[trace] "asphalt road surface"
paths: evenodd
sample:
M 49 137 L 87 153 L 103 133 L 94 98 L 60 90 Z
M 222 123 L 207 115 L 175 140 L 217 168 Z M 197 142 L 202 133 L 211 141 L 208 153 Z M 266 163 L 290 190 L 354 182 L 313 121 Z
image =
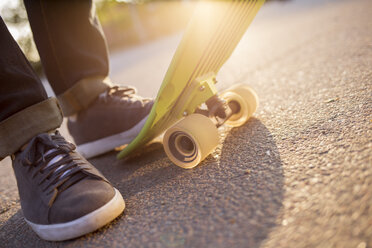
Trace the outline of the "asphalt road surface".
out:
M 23 220 L 14 176 L 8 159 L 0 163 L 0 247 L 350 247 L 361 248 L 372 247 L 372 0 L 339 1 L 292 1 L 266 4 L 232 56 L 219 75 L 219 87 L 224 88 L 236 82 L 247 83 L 257 90 L 261 104 L 254 117 L 244 127 L 233 129 L 221 128 L 221 145 L 196 169 L 184 170 L 171 164 L 160 145 L 156 144 L 140 157 L 127 161 L 116 161 L 114 151 L 91 161 L 124 195 L 127 205 L 124 213 L 110 225 L 81 238 L 61 243 L 45 242 L 38 238 Z M 115 82 L 135 84 L 143 95 L 155 96 L 180 37 L 172 36 L 132 50 L 117 53 L 112 56 L 112 76 Z

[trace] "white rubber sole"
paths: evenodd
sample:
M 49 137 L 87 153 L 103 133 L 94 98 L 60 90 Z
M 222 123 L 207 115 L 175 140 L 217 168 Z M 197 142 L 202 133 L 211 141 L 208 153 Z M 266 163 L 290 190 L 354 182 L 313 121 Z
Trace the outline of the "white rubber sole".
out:
M 115 194 L 113 198 L 107 203 L 103 206 L 96 210 L 78 219 L 65 223 L 46 225 L 36 224 L 31 222 L 27 220 L 26 221 L 37 234 L 41 238 L 45 240 L 52 241 L 60 241 L 72 239 L 86 234 L 94 231 L 107 224 L 113 220 L 124 211 L 125 203 L 119 191 L 115 188 Z
M 87 159 L 103 154 L 114 149 L 119 146 L 130 143 L 138 134 L 141 130 L 147 120 L 147 116 L 144 118 L 140 122 L 130 129 L 124 132 L 110 136 L 91 142 L 83 144 L 77 146 L 77 150 L 81 155 Z

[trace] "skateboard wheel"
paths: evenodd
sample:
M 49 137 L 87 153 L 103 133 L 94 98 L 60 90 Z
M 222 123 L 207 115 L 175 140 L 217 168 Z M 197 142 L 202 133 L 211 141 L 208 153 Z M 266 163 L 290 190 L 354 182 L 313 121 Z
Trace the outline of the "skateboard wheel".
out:
M 163 142 L 165 151 L 170 160 L 176 165 L 186 169 L 190 169 L 196 166 L 215 149 L 219 142 L 219 137 L 217 128 L 214 124 L 208 117 L 198 114 L 191 114 L 180 121 L 166 131 L 164 135 Z
M 225 123 L 231 126 L 237 127 L 242 125 L 247 122 L 256 110 L 258 106 L 258 99 L 257 95 L 253 89 L 246 85 L 242 84 L 238 84 L 228 89 L 221 94 L 221 98 L 225 99 L 229 104 L 236 104 L 238 112 L 231 116 Z

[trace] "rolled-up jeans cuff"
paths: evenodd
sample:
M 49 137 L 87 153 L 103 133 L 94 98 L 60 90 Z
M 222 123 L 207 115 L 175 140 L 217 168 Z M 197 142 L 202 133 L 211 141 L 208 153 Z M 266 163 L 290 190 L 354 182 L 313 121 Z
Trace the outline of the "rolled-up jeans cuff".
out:
M 0 160 L 16 152 L 33 137 L 41 133 L 47 132 L 57 128 L 61 125 L 63 118 L 61 109 L 56 98 L 50 98 L 48 99 L 30 106 L 14 114 L 8 118 L 0 122 Z
M 69 116 L 73 115 L 86 108 L 98 97 L 98 95 L 107 90 L 111 85 L 111 80 L 107 77 L 93 77 L 91 78 L 86 78 L 79 81 L 70 88 L 61 94 L 57 96 L 63 112 L 64 116 Z

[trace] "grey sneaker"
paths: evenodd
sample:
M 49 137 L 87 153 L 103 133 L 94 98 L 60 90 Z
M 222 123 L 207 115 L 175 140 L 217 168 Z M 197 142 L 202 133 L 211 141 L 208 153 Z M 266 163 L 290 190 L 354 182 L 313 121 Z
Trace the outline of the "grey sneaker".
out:
M 126 144 L 133 140 L 141 130 L 153 105 L 153 100 L 137 96 L 135 88 L 129 87 L 120 87 L 116 86 L 99 95 L 95 102 L 86 109 L 80 112 L 72 118 L 69 118 L 67 125 L 69 131 L 77 145 L 77 151 L 86 158 L 90 158 L 112 150 L 116 147 Z
M 51 241 L 60 241 L 75 238 L 96 230 L 110 222 L 123 212 L 125 205 L 124 201 L 119 191 L 112 187 L 110 183 L 88 162 L 79 154 L 74 151 L 75 146 L 64 139 L 57 131 L 53 134 L 44 133 L 36 136 L 30 141 L 25 149 L 12 156 L 13 167 L 16 176 L 22 209 L 26 221 L 37 234 L 43 239 Z

